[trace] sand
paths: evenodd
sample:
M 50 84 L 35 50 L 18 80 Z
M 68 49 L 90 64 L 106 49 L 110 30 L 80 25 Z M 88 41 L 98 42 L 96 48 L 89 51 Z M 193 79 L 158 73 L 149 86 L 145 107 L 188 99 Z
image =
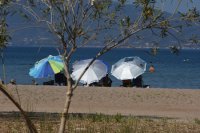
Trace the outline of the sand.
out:
M 70 109 L 70 113 L 99 113 L 115 115 L 115 114 L 119 113 L 123 115 L 143 116 L 152 117 L 167 117 L 171 118 L 188 120 L 192 120 L 196 118 L 200 119 L 200 90 L 184 89 L 172 89 L 150 88 L 146 89 L 142 88 L 135 88 L 113 87 L 108 88 L 104 87 L 79 87 L 75 90 Z M 28 111 L 35 112 L 47 112 L 58 113 L 62 112 L 64 104 L 65 98 L 66 86 L 43 86 L 21 85 L 16 86 L 8 85 L 9 90 L 13 95 L 21 104 L 24 109 Z M 16 107 L 0 92 L 0 112 L 18 111 Z

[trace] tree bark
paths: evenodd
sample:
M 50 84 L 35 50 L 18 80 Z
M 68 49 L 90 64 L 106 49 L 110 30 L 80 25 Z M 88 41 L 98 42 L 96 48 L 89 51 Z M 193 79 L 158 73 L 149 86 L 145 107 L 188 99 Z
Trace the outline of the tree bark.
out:
M 72 93 L 72 88 L 69 89 L 68 87 L 68 92 L 66 94 L 66 99 L 63 112 L 61 118 L 60 126 L 59 131 L 59 133 L 64 133 L 66 128 L 65 125 L 66 127 L 66 121 L 68 116 L 69 108 L 71 103 L 71 99 L 73 94 Z
M 65 67 L 67 80 L 67 87 L 66 98 L 63 112 L 62 113 L 60 125 L 59 129 L 59 133 L 64 133 L 66 128 L 66 122 L 68 115 L 69 109 L 71 102 L 71 101 L 73 94 L 72 80 L 69 72 L 69 71 L 67 64 Z
M 0 84 L 0 90 L 13 104 L 18 108 L 25 120 L 25 121 L 30 133 L 38 133 L 35 126 L 34 125 L 28 117 L 26 113 L 21 107 L 17 101 L 6 91 L 6 87 L 4 85 Z

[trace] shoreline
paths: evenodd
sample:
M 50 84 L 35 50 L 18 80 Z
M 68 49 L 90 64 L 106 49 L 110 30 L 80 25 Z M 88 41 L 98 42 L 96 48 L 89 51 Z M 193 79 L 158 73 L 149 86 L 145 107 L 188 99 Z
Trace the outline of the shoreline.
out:
M 74 92 L 74 94 L 70 108 L 69 113 L 84 113 L 91 114 L 100 113 L 108 115 L 114 115 L 119 114 L 123 115 L 155 117 L 164 117 L 176 119 L 187 120 L 200 119 L 200 90 L 194 89 L 172 89 L 150 88 L 135 88 L 113 87 L 83 87 L 79 86 Z M 12 93 L 15 98 L 16 99 L 21 102 L 22 107 L 27 111 L 32 112 L 62 113 L 65 98 L 66 86 L 47 86 L 19 85 L 15 86 L 11 85 L 8 85 L 8 91 Z M 18 111 L 16 107 L 0 92 L 0 112 L 7 112 Z M 19 97 L 17 97 L 17 92 L 18 90 Z

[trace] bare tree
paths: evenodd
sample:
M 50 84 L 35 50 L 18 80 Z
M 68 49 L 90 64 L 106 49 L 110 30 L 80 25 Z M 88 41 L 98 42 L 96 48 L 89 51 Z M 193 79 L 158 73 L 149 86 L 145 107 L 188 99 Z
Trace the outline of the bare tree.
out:
M 109 0 L 48 0 L 23 0 L 21 1 L 15 1 L 11 2 L 11 6 L 18 5 L 23 12 L 26 17 L 30 18 L 30 20 L 46 24 L 52 34 L 56 36 L 60 46 L 62 50 L 62 56 L 65 63 L 64 67 L 67 80 L 67 84 L 66 99 L 63 112 L 61 118 L 59 133 L 63 133 L 65 130 L 66 120 L 68 116 L 69 109 L 73 94 L 73 92 L 77 87 L 78 83 L 91 64 L 98 58 L 104 54 L 112 49 L 126 44 L 123 43 L 129 39 L 129 38 L 140 39 L 139 33 L 146 30 L 151 31 L 152 34 L 161 38 L 168 36 L 176 38 L 177 37 L 173 34 L 181 32 L 181 25 L 174 23 L 180 20 L 184 20 L 188 22 L 195 22 L 199 19 L 199 15 L 197 11 L 195 11 L 177 16 L 172 15 L 172 16 L 167 15 L 161 10 L 156 9 L 155 5 L 156 1 L 154 0 L 134 0 L 132 5 L 131 3 L 132 9 L 138 9 L 136 14 L 133 13 L 133 17 L 125 13 L 127 0 L 120 0 L 117 2 L 113 2 Z M 72 56 L 76 51 L 80 47 L 84 46 L 88 44 L 98 45 L 98 43 L 103 43 L 102 48 L 94 57 L 80 77 L 76 82 L 75 85 L 72 85 L 72 81 L 70 73 L 70 61 Z M 176 51 L 176 47 L 173 47 L 173 50 Z
M 3 69 L 2 71 L 4 76 L 4 81 L 6 84 L 6 79 L 5 68 L 3 52 L 4 52 L 3 50 L 6 46 L 11 38 L 8 32 L 8 26 L 6 20 L 8 13 L 9 15 L 8 6 L 9 0 L 1 0 L 0 3 L 0 50 Z M 4 82 L 0 83 L 0 90 L 14 105 L 18 108 L 25 120 L 25 121 L 30 133 L 37 133 L 37 131 L 34 125 L 29 118 L 26 113 L 22 108 L 20 104 L 15 99 L 8 91 L 6 86 L 2 84 Z

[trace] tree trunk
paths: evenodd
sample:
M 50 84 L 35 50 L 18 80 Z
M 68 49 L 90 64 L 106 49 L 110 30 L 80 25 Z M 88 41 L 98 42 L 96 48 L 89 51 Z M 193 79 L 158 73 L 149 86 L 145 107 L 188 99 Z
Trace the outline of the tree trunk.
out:
M 69 108 L 71 103 L 71 99 L 73 94 L 72 93 L 72 87 L 68 87 L 68 92 L 66 94 L 66 99 L 63 112 L 61 118 L 60 126 L 59 131 L 59 133 L 64 133 L 66 124 L 66 122 L 68 115 Z
M 68 115 L 69 108 L 71 103 L 71 99 L 73 95 L 72 81 L 68 70 L 68 68 L 66 65 L 66 72 L 67 82 L 67 86 L 66 99 L 63 112 L 62 113 L 60 125 L 59 129 L 59 133 L 64 133 L 65 131 L 66 122 Z
M 1 84 L 0 85 L 0 91 L 14 104 L 19 110 L 24 118 L 30 133 L 37 133 L 36 127 L 34 125 L 28 117 L 26 113 L 21 107 L 18 103 L 6 90 L 5 86 Z

